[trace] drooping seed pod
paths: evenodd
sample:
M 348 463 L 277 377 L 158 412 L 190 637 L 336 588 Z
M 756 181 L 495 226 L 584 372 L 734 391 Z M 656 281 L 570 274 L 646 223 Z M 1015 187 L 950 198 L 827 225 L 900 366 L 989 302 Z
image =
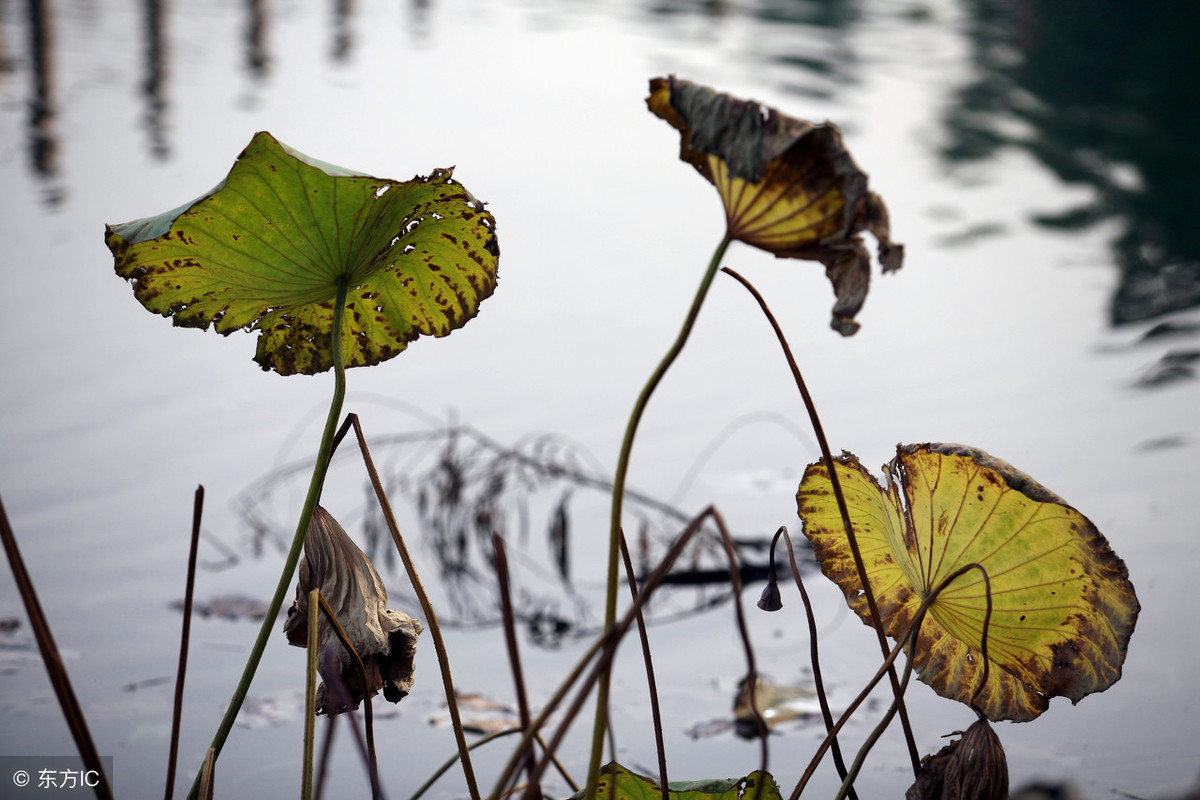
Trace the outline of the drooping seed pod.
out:
M 920 775 L 906 793 L 906 800 L 1005 800 L 1008 796 L 1008 773 L 1005 753 L 999 739 L 985 718 L 980 717 L 959 739 L 942 748 L 937 754 L 922 759 Z

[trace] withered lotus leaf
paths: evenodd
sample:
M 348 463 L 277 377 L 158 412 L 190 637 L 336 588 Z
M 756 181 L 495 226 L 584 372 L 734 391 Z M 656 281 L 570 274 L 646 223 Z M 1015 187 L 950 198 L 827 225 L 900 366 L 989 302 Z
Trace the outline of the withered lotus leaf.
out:
M 756 102 L 739 99 L 674 76 L 650 80 L 649 109 L 681 132 L 680 157 L 716 186 L 725 208 L 728 236 L 784 258 L 815 260 L 824 265 L 835 292 L 832 327 L 844 335 L 852 335 L 860 326 L 854 319 L 868 292 L 871 260 L 860 235 L 866 229 L 878 241 L 878 256 L 884 272 L 898 270 L 903 263 L 903 245 L 891 241 L 887 209 L 880 197 L 868 189 L 868 180 L 847 151 L 838 128 L 832 123 L 815 124 L 788 116 Z
M 381 690 L 388 701 L 395 703 L 407 695 L 412 685 L 417 638 L 424 628 L 419 622 L 405 613 L 387 608 L 386 589 L 373 565 L 326 510 L 318 506 L 315 510 L 305 541 L 295 602 L 289 610 L 284 629 L 290 644 L 306 648 L 308 641 L 308 614 L 321 611 L 309 608 L 308 595 L 313 588 L 319 588 L 366 667 L 369 686 L 364 690 L 356 665 L 323 615 L 318 624 L 318 662 L 323 681 L 318 688 L 317 705 L 319 713 L 337 714 L 346 709 L 331 698 L 325 684 L 336 677 L 326 674 L 327 652 L 336 652 L 337 681 L 344 684 L 357 707 L 367 691 L 372 696 Z
M 834 460 L 857 542 L 886 633 L 894 639 L 905 636 L 922 600 L 958 569 L 975 563 L 987 571 L 992 607 L 987 629 L 987 669 L 985 683 L 983 636 L 989 594 L 982 572 L 973 568 L 956 579 L 934 599 L 924 619 L 912 659 L 917 676 L 941 695 L 967 703 L 991 720 L 1027 721 L 1043 713 L 1054 695 L 1076 702 L 1090 693 L 1103 691 L 1120 678 L 1127 648 L 1140 608 L 1125 565 L 1089 519 L 1024 473 L 978 449 L 952 444 L 898 445 L 896 457 L 885 468 L 888 483 L 882 487 L 851 453 Z M 797 495 L 799 515 L 825 575 L 838 583 L 852 608 L 870 625 L 870 615 L 825 463 L 820 461 L 807 467 Z

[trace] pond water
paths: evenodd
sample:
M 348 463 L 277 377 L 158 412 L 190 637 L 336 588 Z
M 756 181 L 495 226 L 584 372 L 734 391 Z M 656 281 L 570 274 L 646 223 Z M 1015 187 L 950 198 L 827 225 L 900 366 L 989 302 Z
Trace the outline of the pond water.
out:
M 390 478 L 401 523 L 450 626 L 448 638 L 458 690 L 513 703 L 493 592 L 473 539 L 452 571 L 418 499 L 458 468 L 479 489 L 492 474 L 518 475 L 511 449 L 597 477 L 611 474 L 634 397 L 673 338 L 724 222 L 715 192 L 678 158 L 678 135 L 645 109 L 647 78 L 671 73 L 843 128 L 848 146 L 890 208 L 894 236 L 908 247 L 904 270 L 875 280 L 853 339 L 828 329 L 831 292 L 820 268 L 735 245 L 724 260 L 759 286 L 788 334 L 832 441 L 876 469 L 902 441 L 964 441 L 1011 461 L 1090 516 L 1127 564 L 1143 608 L 1120 682 L 1074 707 L 1060 698 L 1034 723 L 998 725 L 1015 786 L 1039 778 L 1068 779 L 1084 797 L 1169 796 L 1191 785 L 1200 769 L 1195 602 L 1200 461 L 1200 251 L 1195 63 L 1196 7 L 1105 2 L 1044 4 L 917 0 L 578 3 L 573 0 L 431 2 L 0 2 L 0 228 L 6 283 L 0 298 L 0 492 L 102 755 L 112 755 L 119 797 L 162 794 L 193 490 L 207 488 L 197 599 L 268 600 L 282 557 L 273 541 L 292 527 L 333 381 L 330 376 L 281 378 L 252 364 L 253 338 L 180 330 L 141 309 L 113 272 L 102 226 L 162 212 L 210 189 L 258 129 L 322 160 L 398 180 L 446 166 L 496 215 L 502 253 L 500 286 L 471 323 L 446 340 L 422 340 L 385 366 L 350 372 L 347 409 L 358 412 Z M 818 457 L 797 393 L 771 333 L 741 286 L 719 276 L 687 349 L 649 407 L 633 457 L 630 520 L 661 534 L 685 516 L 715 503 L 741 538 L 767 537 L 782 523 L 798 534 L 794 495 L 803 468 Z M 504 499 L 532 702 L 546 700 L 598 621 L 607 521 L 603 489 L 531 468 Z M 696 738 L 687 733 L 728 717 L 744 666 L 728 596 L 712 588 L 673 590 L 656 609 L 652 631 L 672 779 L 742 775 L 758 767 L 758 747 L 727 730 Z M 220 793 L 291 795 L 298 779 L 303 655 L 279 639 L 269 648 L 244 716 L 217 766 Z M 7 570 L 0 577 L 0 617 L 17 625 L 0 636 L 0 754 L 60 755 L 74 752 Z M 180 756 L 182 793 L 208 745 L 258 626 L 214 615 L 194 622 Z M 386 790 L 407 797 L 451 751 L 432 648 L 423 640 L 414 694 L 377 722 Z M 874 637 L 848 613 L 838 591 L 814 574 L 809 577 L 834 704 L 852 697 L 878 663 Z M 655 762 L 640 659 L 631 643 L 615 674 L 618 760 L 649 773 Z M 807 638 L 795 600 L 780 614 L 750 616 L 760 670 L 785 684 L 806 679 Z M 357 538 L 372 532 L 361 467 L 348 452 L 332 472 L 324 503 Z M 920 749 L 932 753 L 972 715 L 916 683 L 908 694 Z M 902 738 L 893 727 L 868 759 L 861 796 L 900 796 L 911 780 Z M 819 724 L 793 723 L 771 737 L 771 770 L 790 788 L 819 740 Z M 365 788 L 349 737 L 341 733 L 331 771 L 343 795 Z M 569 512 L 568 584 L 545 534 L 560 508 Z M 886 706 L 880 693 L 845 738 L 854 750 Z M 501 741 L 478 752 L 484 787 L 508 754 Z M 383 569 L 396 608 L 416 609 L 399 571 Z M 587 763 L 583 735 L 568 740 L 561 754 L 578 775 Z M 832 795 L 837 775 L 824 764 L 811 794 Z M 461 797 L 462 777 L 452 770 L 434 792 Z

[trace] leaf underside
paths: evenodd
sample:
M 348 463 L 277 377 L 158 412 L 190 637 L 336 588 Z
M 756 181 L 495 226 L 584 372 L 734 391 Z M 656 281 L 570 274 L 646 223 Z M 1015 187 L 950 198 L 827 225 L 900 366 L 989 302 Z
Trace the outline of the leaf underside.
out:
M 1006 463 L 975 449 L 954 445 L 924 444 L 898 447 L 897 457 L 886 467 L 887 485 L 882 487 L 851 453 L 834 460 L 850 516 L 887 636 L 903 636 L 920 603 L 945 577 L 966 564 L 979 563 L 990 577 L 993 609 L 988 629 L 987 656 L 991 663 L 986 682 L 973 705 L 991 720 L 1027 721 L 1043 713 L 1054 695 L 1077 701 L 1088 694 L 1104 690 L 1119 678 L 1139 606 L 1125 566 L 1092 523 L 1064 501 Z M 971 570 L 938 595 L 925 618 L 912 662 L 919 677 L 941 695 L 970 704 L 983 674 L 982 636 L 988 595 L 980 571 Z M 797 496 L 799 514 L 825 574 L 841 586 L 851 607 L 870 625 L 870 617 L 826 468 L 820 461 L 807 468 Z
M 370 366 L 395 356 L 420 335 L 445 336 L 469 320 L 495 288 L 499 253 L 493 216 L 446 169 L 405 182 L 355 174 L 302 156 L 265 133 L 257 133 L 221 184 L 198 201 L 157 217 L 106 227 L 106 242 L 114 255 L 116 273 L 132 282 L 136 298 L 149 310 L 173 318 L 176 325 L 214 329 L 225 336 L 237 329 L 260 330 L 255 360 L 264 368 L 283 374 L 314 374 L 332 367 L 332 318 L 339 283 L 348 287 L 341 345 L 345 366 Z
M 868 180 L 847 151 L 839 129 L 832 123 L 815 124 L 789 116 L 753 101 L 742 100 L 672 76 L 650 80 L 649 110 L 681 132 L 680 156 L 717 188 L 724 206 L 728 236 L 781 257 L 812 260 L 823 263 L 836 295 L 831 326 L 844 335 L 853 334 L 860 326 L 854 319 L 866 298 L 870 277 L 870 258 L 860 233 L 868 230 L 878 241 L 878 257 L 885 273 L 902 267 L 904 246 L 891 241 L 888 212 L 881 198 L 868 189 Z

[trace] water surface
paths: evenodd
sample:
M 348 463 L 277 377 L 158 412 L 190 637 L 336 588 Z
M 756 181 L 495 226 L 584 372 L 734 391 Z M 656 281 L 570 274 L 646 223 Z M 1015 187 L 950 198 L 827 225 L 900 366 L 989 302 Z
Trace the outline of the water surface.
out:
M 279 469 L 312 456 L 332 381 L 329 376 L 283 378 L 257 370 L 251 337 L 178 330 L 141 309 L 112 270 L 102 226 L 160 212 L 210 189 L 258 129 L 325 161 L 400 180 L 446 166 L 496 215 L 502 252 L 500 287 L 473 322 L 444 341 L 419 341 L 392 363 L 350 373 L 348 405 L 376 437 L 464 423 L 508 448 L 551 433 L 575 462 L 600 475 L 612 471 L 628 408 L 681 321 L 723 223 L 715 192 L 677 159 L 678 136 L 644 107 L 647 78 L 669 72 L 840 126 L 852 151 L 890 207 L 895 237 L 909 247 L 904 270 L 876 281 L 852 340 L 828 330 L 831 293 L 819 267 L 734 246 L 725 260 L 762 289 L 793 344 L 833 443 L 875 467 L 890 458 L 898 441 L 965 441 L 1015 463 L 1091 517 L 1126 561 L 1143 607 L 1121 682 L 1073 708 L 1060 699 L 1035 723 L 998 725 L 1014 781 L 1066 777 L 1087 797 L 1178 793 L 1197 776 L 1196 631 L 1192 608 L 1200 434 L 1197 202 L 1196 101 L 1177 59 L 1194 61 L 1195 11 L 1149 12 L 1122 3 L 1020 5 L 973 2 L 500 2 L 229 3 L 0 3 L 0 238 L 7 254 L 0 306 L 0 491 L 102 753 L 113 756 L 121 796 L 160 794 L 167 742 L 192 493 L 203 482 L 208 498 L 198 597 L 268 597 L 282 556 L 249 525 L 248 502 L 271 531 L 295 525 L 302 477 L 261 487 Z M 804 466 L 817 458 L 798 397 L 769 330 L 740 286 L 718 279 L 687 350 L 646 414 L 629 479 L 637 489 L 691 514 L 715 502 L 740 536 L 767 536 L 783 523 L 798 533 L 793 494 Z M 743 665 L 728 602 L 654 626 L 673 779 L 743 774 L 757 767 L 758 748 L 727 733 L 693 741 L 687 729 L 728 715 Z M 268 651 L 244 726 L 235 729 L 217 773 L 228 791 L 290 793 L 296 782 L 302 654 L 279 639 Z M 528 601 L 584 627 L 594 619 L 607 521 L 602 493 L 579 487 L 570 494 L 572 595 L 544 572 L 546 524 L 566 488 L 552 483 L 529 499 L 527 526 L 511 525 Z M 72 750 L 10 578 L 0 578 L 0 616 L 21 624 L 0 638 L 0 753 L 69 754 Z M 211 618 L 195 625 L 180 758 L 184 771 L 198 766 L 255 633 L 254 624 Z M 432 647 L 419 653 L 418 690 L 378 726 L 389 794 L 409 794 L 454 747 L 439 710 Z M 834 697 L 849 697 L 876 668 L 874 636 L 850 617 L 836 590 L 811 579 Z M 499 634 L 463 600 L 450 639 L 458 688 L 512 702 Z M 630 646 L 617 671 L 618 759 L 647 772 L 655 764 L 639 662 Z M 751 618 L 760 669 L 785 682 L 804 679 L 807 643 L 795 601 L 783 614 Z M 934 752 L 971 714 L 917 684 L 909 694 L 921 749 Z M 893 729 L 868 761 L 863 796 L 898 796 L 909 782 L 902 740 Z M 357 535 L 363 535 L 364 477 L 348 458 L 334 470 L 325 504 Z M 579 650 L 579 640 L 542 648 L 523 640 L 534 702 L 548 696 Z M 790 787 L 819 738 L 816 725 L 795 725 L 772 738 L 772 771 Z M 413 502 L 397 507 L 436 592 L 451 595 Z M 383 446 L 394 475 L 419 475 L 440 453 L 438 442 Z M 344 733 L 334 776 L 363 785 Z M 582 772 L 584 742 L 569 741 L 562 756 Z M 856 746 L 874 723 L 877 705 L 847 735 Z M 412 609 L 399 573 L 387 577 L 397 604 Z M 660 616 L 691 608 L 696 596 L 677 594 Z M 831 794 L 836 775 L 824 766 L 813 795 Z M 486 776 L 506 755 L 495 747 L 477 765 Z M 438 787 L 444 797 L 463 793 L 454 772 Z

